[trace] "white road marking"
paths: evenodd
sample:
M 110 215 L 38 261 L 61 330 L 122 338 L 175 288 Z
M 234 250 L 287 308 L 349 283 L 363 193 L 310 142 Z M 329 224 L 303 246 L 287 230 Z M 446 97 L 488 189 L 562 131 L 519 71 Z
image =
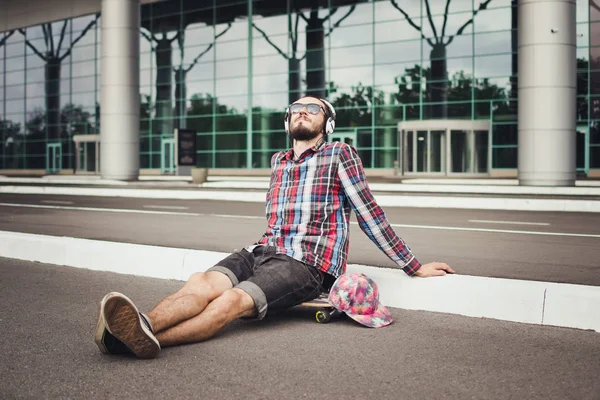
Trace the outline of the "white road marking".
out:
M 468 222 L 479 223 L 500 224 L 522 225 L 531 225 L 544 226 L 548 226 L 551 224 L 549 223 L 535 222 L 513 221 L 509 221 L 487 220 L 468 220 Z
M 63 206 L 41 205 L 27 204 L 5 203 L 0 203 L 0 206 L 14 207 L 33 208 L 56 209 L 69 210 L 84 211 L 101 212 L 124 213 L 152 214 L 163 215 L 174 215 L 197 216 L 201 216 L 206 214 L 166 211 L 136 210 L 138 209 L 116 209 L 102 208 L 80 207 L 67 207 Z
M 182 206 L 178 206 L 158 205 L 145 205 L 142 207 L 152 209 L 161 209 L 180 210 L 186 210 L 190 208 L 188 207 Z
M 222 218 L 251 219 L 261 219 L 266 218 L 263 216 L 228 215 L 222 214 L 209 214 L 185 212 L 163 211 L 140 210 L 134 209 L 111 209 L 99 208 L 77 207 L 72 207 L 44 205 L 6 203 L 0 203 L 0 206 L 12 207 L 33 208 L 58 209 L 83 211 L 102 212 L 165 215 L 192 216 L 208 216 Z M 600 234 L 575 233 L 557 232 L 548 232 L 528 231 L 495 229 L 460 227 L 401 224 L 391 224 L 392 227 L 415 229 L 447 230 L 454 231 L 488 232 L 493 233 L 523 234 L 532 235 L 554 236 L 575 237 L 600 238 Z M 350 222 L 354 225 L 358 225 L 358 222 Z
M 67 205 L 74 204 L 74 202 L 70 201 L 49 200 L 42 200 L 39 202 L 43 203 L 54 204 L 58 204 Z
M 485 232 L 498 233 L 521 234 L 554 236 L 577 237 L 600 238 L 600 234 L 575 233 L 555 232 L 524 231 L 516 230 L 489 229 L 481 228 L 456 227 L 442 226 L 417 225 L 399 224 L 391 224 L 391 226 L 396 227 L 409 228 L 424 229 L 443 230 L 464 231 Z

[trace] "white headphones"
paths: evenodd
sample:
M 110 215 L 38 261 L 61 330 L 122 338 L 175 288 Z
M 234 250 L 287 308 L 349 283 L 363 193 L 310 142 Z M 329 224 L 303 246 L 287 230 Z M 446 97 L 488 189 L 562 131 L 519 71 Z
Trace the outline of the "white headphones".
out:
M 329 135 L 334 132 L 335 126 L 336 112 L 332 105 L 325 99 L 319 98 L 319 100 L 325 104 L 329 110 L 329 115 L 327 116 L 327 120 L 325 126 L 325 135 Z M 289 123 L 291 116 L 289 110 L 289 106 L 285 110 L 284 123 L 285 133 L 289 135 Z

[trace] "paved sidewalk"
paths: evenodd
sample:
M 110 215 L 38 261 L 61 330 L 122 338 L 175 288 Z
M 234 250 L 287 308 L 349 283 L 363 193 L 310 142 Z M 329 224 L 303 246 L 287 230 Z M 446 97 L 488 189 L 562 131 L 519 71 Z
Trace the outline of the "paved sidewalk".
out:
M 126 293 L 145 312 L 181 286 L 180 282 L 169 281 L 19 261 L 0 258 L 0 351 L 1 399 L 223 399 L 441 399 L 527 399 L 531 400 L 600 399 L 600 341 L 596 332 L 515 323 L 428 312 L 391 309 L 395 322 L 388 327 L 376 330 L 362 327 L 347 319 L 324 325 L 314 323 L 314 312 L 299 309 L 262 321 L 238 321 L 208 342 L 164 349 L 155 360 L 137 360 L 131 357 L 109 356 L 100 353 L 93 342 L 98 303 L 104 294 L 114 290 Z

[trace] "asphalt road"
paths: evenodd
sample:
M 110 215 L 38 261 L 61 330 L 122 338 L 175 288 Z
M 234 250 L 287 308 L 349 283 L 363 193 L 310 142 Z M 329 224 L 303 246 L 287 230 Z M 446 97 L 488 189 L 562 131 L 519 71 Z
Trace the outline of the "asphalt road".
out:
M 0 377 L 0 399 L 238 399 L 334 399 L 565 399 L 590 400 L 600 398 L 600 337 L 597 332 L 465 317 L 447 314 L 391 309 L 395 323 L 382 329 L 365 328 L 346 318 L 323 326 L 314 322 L 312 310 L 294 309 L 285 314 L 260 321 L 238 321 L 227 327 L 213 339 L 203 343 L 164 349 L 156 360 L 145 360 L 100 354 L 93 342 L 98 303 L 104 294 L 113 290 L 125 292 L 144 312 L 181 286 L 181 282 L 154 279 L 12 260 L 0 257 Z
M 421 262 L 439 261 L 448 262 L 459 274 L 580 284 L 600 286 L 600 215 L 593 213 L 534 212 L 404 208 L 388 207 L 385 211 L 396 232 L 404 239 Z M 0 198 L 0 230 L 163 246 L 229 252 L 258 240 L 265 230 L 264 205 L 257 203 L 218 201 L 194 201 L 65 196 L 12 195 L 2 194 Z M 349 263 L 390 267 L 395 266 L 367 237 L 355 223 L 351 229 Z

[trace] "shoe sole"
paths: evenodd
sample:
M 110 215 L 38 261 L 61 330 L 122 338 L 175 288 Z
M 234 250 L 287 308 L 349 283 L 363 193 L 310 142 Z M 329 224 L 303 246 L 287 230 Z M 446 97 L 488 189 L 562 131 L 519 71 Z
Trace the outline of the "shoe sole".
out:
M 124 295 L 114 293 L 106 296 L 101 307 L 101 312 L 107 328 L 110 333 L 123 343 L 139 358 L 147 359 L 156 357 L 160 351 L 160 345 L 154 336 L 145 326 L 142 321 L 138 311 L 133 302 Z M 97 330 L 96 335 L 99 335 Z
M 98 319 L 95 332 L 94 341 L 102 353 L 108 354 L 108 350 L 104 342 L 104 337 L 105 329 L 107 329 L 106 322 L 102 311 L 107 298 L 110 296 L 106 295 L 99 304 L 98 311 Z

